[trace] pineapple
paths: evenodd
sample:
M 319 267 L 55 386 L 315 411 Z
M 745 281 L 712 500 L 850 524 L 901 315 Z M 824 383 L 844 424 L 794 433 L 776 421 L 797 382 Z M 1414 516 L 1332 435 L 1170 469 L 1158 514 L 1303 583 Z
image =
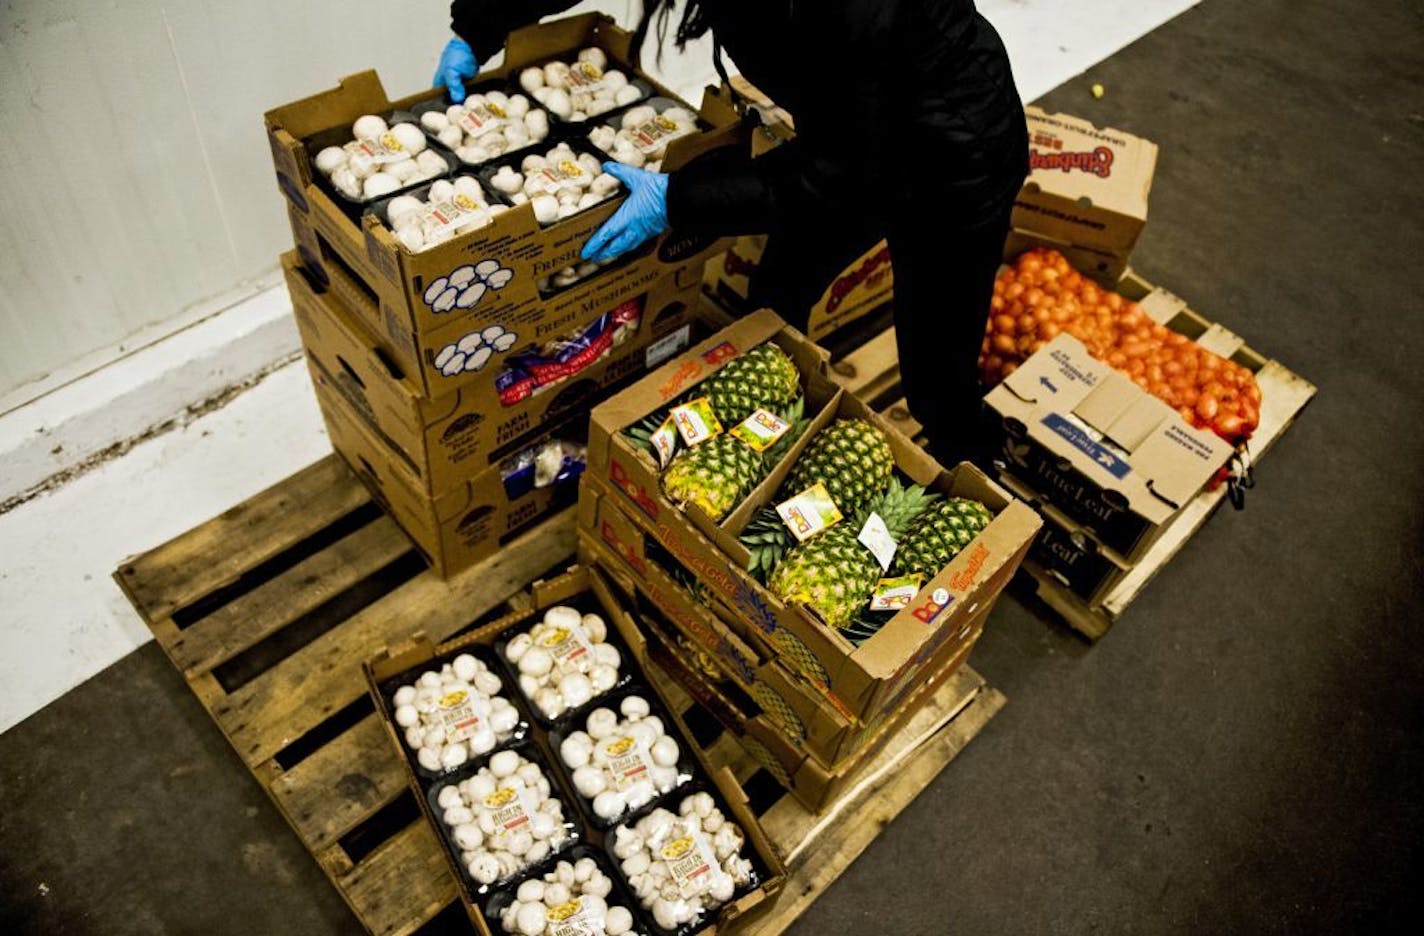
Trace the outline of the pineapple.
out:
M 893 457 L 887 439 L 879 429 L 865 420 L 841 419 L 830 424 L 812 440 L 794 466 L 782 488 L 780 499 L 788 498 L 819 482 L 824 484 L 833 501 L 847 518 L 856 515 L 867 502 L 884 491 L 894 469 Z M 740 539 L 752 555 L 748 572 L 763 582 L 796 541 L 773 507 L 766 507 L 748 524 Z
M 940 571 L 992 521 L 993 515 L 985 505 L 967 498 L 951 498 L 935 504 L 916 520 L 915 526 L 898 545 L 893 574 L 923 573 L 929 580 Z
M 856 516 L 850 517 L 790 550 L 769 578 L 768 587 L 783 601 L 808 605 L 830 627 L 840 629 L 854 622 L 865 607 L 883 571 L 873 554 L 857 541 L 858 533 L 871 512 L 879 514 L 893 538 L 898 540 L 938 496 L 926 493 L 923 487 L 917 485 L 906 488 L 893 479 L 883 495 L 873 500 Z
M 680 506 L 695 504 L 714 520 L 720 520 L 745 498 L 764 474 L 764 457 L 740 439 L 723 433 L 675 456 L 661 478 L 662 489 L 669 498 Z
M 792 428 L 766 452 L 758 453 L 743 441 L 725 433 L 677 454 L 661 477 L 662 490 L 670 499 L 681 506 L 696 504 L 714 520 L 720 521 L 742 501 L 784 454 L 805 429 L 804 399 L 799 398 L 778 415 L 792 424 Z
M 714 411 L 726 429 L 742 422 L 758 408 L 779 411 L 800 395 L 799 373 L 793 361 L 775 344 L 765 343 L 734 359 L 698 386 L 697 395 L 709 397 Z
M 821 431 L 806 448 L 788 475 L 784 489 L 788 498 L 820 481 L 824 484 L 833 501 L 846 517 L 859 513 L 864 505 L 884 491 L 894 469 L 894 461 L 888 440 L 880 430 L 868 421 L 857 419 L 838 419 Z

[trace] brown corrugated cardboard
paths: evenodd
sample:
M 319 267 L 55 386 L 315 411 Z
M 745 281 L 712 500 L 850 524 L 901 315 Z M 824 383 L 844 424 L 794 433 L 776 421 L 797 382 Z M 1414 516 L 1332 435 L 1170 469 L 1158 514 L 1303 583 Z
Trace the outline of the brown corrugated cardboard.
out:
M 642 643 L 633 647 L 635 654 L 642 654 L 673 677 L 683 689 L 714 716 L 802 805 L 815 812 L 823 809 L 841 795 L 856 781 L 860 773 L 968 659 L 992 607 L 992 602 L 967 622 L 967 640 L 953 653 L 925 671 L 911 693 L 877 725 L 861 748 L 834 768 L 828 768 L 791 741 L 768 716 L 744 711 L 725 690 L 725 684 L 715 684 L 670 640 L 654 615 L 640 614 Z
M 715 768 L 695 742 L 678 710 L 646 673 L 648 654 L 637 649 L 643 641 L 637 626 L 598 570 L 580 567 L 531 587 L 531 607 L 509 614 L 456 639 L 436 647 L 421 633 L 414 634 L 408 643 L 383 650 L 363 665 L 367 686 L 389 740 L 405 768 L 407 782 L 437 839 L 444 841 L 442 819 L 433 813 L 424 782 L 416 775 L 383 686 L 403 674 L 425 667 L 431 660 L 474 647 L 492 648 L 502 635 L 530 625 L 548 608 L 591 595 L 605 617 L 634 652 L 626 663 L 639 683 L 652 691 L 673 722 L 666 726 L 715 786 L 730 816 L 745 832 L 748 845 L 766 873 L 759 886 L 722 907 L 695 933 L 710 936 L 753 921 L 772 909 L 783 888 L 787 870 L 750 807 L 745 793 L 728 770 Z M 460 898 L 472 923 L 483 936 L 491 936 L 502 931 L 483 916 L 481 906 L 485 898 L 477 899 L 465 885 L 465 877 L 450 849 L 442 848 L 458 883 Z M 547 734 L 535 725 L 532 741 L 548 765 L 556 765 L 559 760 Z M 591 825 L 582 830 L 583 839 L 595 847 L 602 846 L 603 833 Z M 574 797 L 567 791 L 568 781 L 560 775 L 550 779 L 566 790 L 567 806 L 573 809 Z
M 1013 228 L 1035 232 L 1062 242 L 1121 256 L 1125 261 L 1147 220 L 1148 197 L 1157 159 L 1156 144 L 1115 128 L 1100 128 L 1083 119 L 1064 114 L 1049 114 L 1036 107 L 1027 107 L 1026 111 L 1030 143 L 1030 174 L 1016 202 L 1012 220 Z
M 293 251 L 281 258 L 300 331 L 307 351 L 374 434 L 399 451 L 428 494 L 443 492 L 527 445 L 552 423 L 585 411 L 613 386 L 633 379 L 688 345 L 699 288 L 694 276 L 684 285 L 676 275 L 655 283 L 649 291 L 577 323 L 580 327 L 606 313 L 639 319 L 630 337 L 558 384 L 528 397 L 504 399 L 496 383 L 505 359 L 530 347 L 531 342 L 522 342 L 493 357 L 482 378 L 435 400 L 424 397 L 418 384 L 394 362 L 388 342 L 371 333 L 351 311 L 344 298 L 350 293 L 313 283 Z
M 441 96 L 440 88 L 392 102 L 373 71 L 344 78 L 339 87 L 269 111 L 265 117 L 279 185 L 289 202 L 289 216 L 304 263 L 317 272 L 337 257 L 371 293 L 379 313 L 369 325 L 399 348 L 408 373 L 419 372 L 425 396 L 438 397 L 480 376 L 464 370 L 446 376 L 434 363 L 445 348 L 495 323 L 523 335 L 537 334 L 541 326 L 615 304 L 686 264 L 701 261 L 726 247 L 730 240 L 687 239 L 670 232 L 629 258 L 553 296 L 540 296 L 536 281 L 576 262 L 583 244 L 620 205 L 622 197 L 593 207 L 545 228 L 536 224 L 531 205 L 519 205 L 497 216 L 489 226 L 418 253 L 410 253 L 373 215 L 354 218 L 315 181 L 305 139 L 348 124 L 363 113 L 383 114 Z M 525 64 L 597 44 L 613 60 L 627 67 L 630 36 L 605 16 L 588 14 L 520 30 L 509 37 L 505 64 L 492 75 L 509 75 Z M 708 93 L 700 116 L 708 129 L 671 142 L 663 165 L 670 169 L 711 148 L 746 143 L 745 130 L 730 102 Z M 485 264 L 512 272 L 504 287 L 488 290 L 470 308 L 436 312 L 432 287 L 459 270 Z
M 807 333 L 810 338 L 817 340 L 878 310 L 890 302 L 893 295 L 893 272 L 888 244 L 880 241 L 851 263 L 826 289 L 811 309 Z M 734 312 L 746 309 L 751 277 L 759 265 L 767 239 L 764 235 L 739 237 L 724 253 L 707 261 L 704 283 L 709 293 Z
M 1091 607 L 1097 607 L 1132 568 L 1117 553 L 1098 542 L 1088 530 L 1075 523 L 1063 512 L 1037 495 L 1024 483 L 1004 471 L 997 478 L 1002 485 L 1037 511 L 1043 519 L 1044 524 L 1025 561 L 1057 581 L 1084 600 Z
M 986 405 L 997 415 L 1005 434 L 1003 456 L 1009 470 L 1131 562 L 1136 560 L 1151 542 L 1151 537 L 1191 499 L 1232 456 L 1232 446 L 1213 433 L 1191 427 L 1171 408 L 1136 385 L 1130 378 L 1091 356 L 1077 339 L 1063 333 L 1037 352 L 986 396 Z
M 412 540 L 438 575 L 445 578 L 497 552 L 501 545 L 543 517 L 574 500 L 574 485 L 566 483 L 532 490 L 513 497 L 507 489 L 499 465 L 492 465 L 432 497 L 424 488 L 397 450 L 376 437 L 316 361 L 308 356 L 307 360 L 331 443 L 379 502 Z
M 802 608 L 786 606 L 746 573 L 749 555 L 737 539 L 742 527 L 734 523 L 714 524 L 694 508 L 684 512 L 662 497 L 656 465 L 647 453 L 634 447 L 621 432 L 710 374 L 729 359 L 771 339 L 788 349 L 803 338 L 765 311 L 742 319 L 595 409 L 591 421 L 588 477 L 595 483 L 584 492 L 615 498 L 617 505 L 720 598 L 746 625 L 744 636 L 774 648 L 803 675 L 829 690 L 847 710 L 867 722 L 898 701 L 924 664 L 932 659 L 986 600 L 998 594 L 1023 557 L 1040 523 L 1036 515 L 968 463 L 947 471 L 852 395 L 838 393 L 818 417 L 819 425 L 835 414 L 868 420 L 887 434 L 898 467 L 910 480 L 947 495 L 970 497 L 987 505 L 996 515 L 992 523 L 921 591 L 916 604 L 895 616 L 873 637 L 857 647 Z M 790 465 L 814 433 L 810 431 L 748 500 L 769 503 Z M 750 519 L 752 511 L 738 510 L 732 516 Z M 806 375 L 809 386 L 817 374 Z

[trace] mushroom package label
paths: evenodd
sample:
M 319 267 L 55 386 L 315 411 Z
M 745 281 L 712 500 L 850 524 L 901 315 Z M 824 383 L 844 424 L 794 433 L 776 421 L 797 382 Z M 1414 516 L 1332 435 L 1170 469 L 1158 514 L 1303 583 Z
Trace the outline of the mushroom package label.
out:
M 467 105 L 454 122 L 470 136 L 479 136 L 504 126 L 508 121 L 508 115 L 497 103 L 486 101 L 472 106 Z
M 602 89 L 605 82 L 604 72 L 596 63 L 589 61 L 580 61 L 571 64 L 566 79 L 569 90 L 588 93 L 593 93 Z
M 606 914 L 596 907 L 586 906 L 581 897 L 549 909 L 546 916 L 549 936 L 606 936 Z
M 421 226 L 427 231 L 427 237 L 454 231 L 471 223 L 482 210 L 482 206 L 464 194 L 456 193 L 453 197 L 444 201 L 427 203 L 422 210 Z
M 530 824 L 532 818 L 538 811 L 538 801 L 534 794 L 518 777 L 510 779 L 507 785 L 495 790 L 484 797 L 482 804 L 497 827 L 512 832 Z
M 535 170 L 529 174 L 530 178 L 538 178 L 543 180 L 548 191 L 555 192 L 571 188 L 581 188 L 587 184 L 588 173 L 572 158 L 549 162 L 546 166 Z
M 679 124 L 666 117 L 660 115 L 632 128 L 627 128 L 631 142 L 638 150 L 646 155 L 655 153 L 665 147 L 671 140 L 690 134 L 696 129 L 695 125 Z
M 411 154 L 401 143 L 394 133 L 388 130 L 375 136 L 354 139 L 343 146 L 349 155 L 364 155 L 379 165 L 398 162 L 411 158 Z
M 711 887 L 714 870 L 717 866 L 717 860 L 704 834 L 689 824 L 682 825 L 659 849 L 659 855 L 665 861 L 673 882 L 685 899 L 703 894 Z
M 437 704 L 439 717 L 445 731 L 447 743 L 461 742 L 469 739 L 478 733 L 480 722 L 471 694 L 465 690 L 456 690 L 448 693 L 440 698 Z
M 556 668 L 566 666 L 578 666 L 582 663 L 591 663 L 594 653 L 593 647 L 581 623 L 572 622 L 552 627 L 539 636 L 536 643 L 551 654 Z
M 632 735 L 617 735 L 601 740 L 598 745 L 615 788 L 620 793 L 625 792 L 636 783 L 647 781 L 652 772 L 653 763 L 648 746 Z

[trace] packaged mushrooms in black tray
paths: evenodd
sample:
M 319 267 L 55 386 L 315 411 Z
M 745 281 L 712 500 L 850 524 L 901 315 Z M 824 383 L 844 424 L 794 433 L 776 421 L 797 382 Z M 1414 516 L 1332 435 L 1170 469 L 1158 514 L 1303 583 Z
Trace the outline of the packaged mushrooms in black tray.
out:
M 653 88 L 649 83 L 610 66 L 604 51 L 595 46 L 580 50 L 575 61 L 554 60 L 522 69 L 518 76 L 519 86 L 559 120 L 570 123 L 582 122 L 652 96 Z
M 382 684 L 380 690 L 418 776 L 428 779 L 440 777 L 502 746 L 525 737 L 529 725 L 511 700 L 496 663 L 483 648 L 471 648 L 442 656 Z
M 532 743 L 527 742 L 496 752 L 433 784 L 427 794 L 429 807 L 436 818 L 437 827 L 474 893 L 485 894 L 578 842 L 580 826 L 565 804 L 566 795 L 556 772 L 547 769 Z
M 506 157 L 488 164 L 479 171 L 487 187 L 499 193 L 513 204 L 531 203 L 537 221 L 542 227 L 551 225 L 621 194 L 621 182 L 603 170 L 603 156 L 581 143 L 564 141 L 543 152 L 532 152 L 519 156 Z
M 496 651 L 509 667 L 520 691 L 531 706 L 535 719 L 544 726 L 552 727 L 596 702 L 629 681 L 625 664 L 625 650 L 596 607 L 596 603 L 589 601 L 587 613 L 574 605 L 559 605 L 546 610 L 542 618 L 525 631 L 508 636 L 497 644 Z
M 744 831 L 728 816 L 728 811 L 708 789 L 678 793 L 634 821 L 618 825 L 606 839 L 606 847 L 617 862 L 620 875 L 660 933 L 679 936 L 696 931 L 718 908 L 758 887 L 768 874 L 755 858 Z
M 482 913 L 496 936 L 626 936 L 649 936 L 649 929 L 636 909 L 635 901 L 612 871 L 607 858 L 586 845 L 577 845 L 566 854 L 535 870 L 522 881 L 497 891 L 486 903 Z
M 479 165 L 508 153 L 522 150 L 542 143 L 550 134 L 550 114 L 526 96 L 502 82 L 474 85 L 462 104 L 447 104 L 440 100 L 425 102 L 412 108 L 424 131 L 465 165 Z
M 457 237 L 480 229 L 490 224 L 496 216 L 510 208 L 497 199 L 492 201 L 477 177 L 465 173 L 450 179 L 443 179 L 378 202 L 365 210 L 392 231 L 404 247 L 411 252 L 420 252 Z M 451 296 L 449 308 L 465 308 L 473 305 L 483 293 L 483 287 L 462 296 Z M 501 288 L 512 275 L 506 271 L 502 280 L 497 277 L 494 281 L 478 280 L 487 288 Z
M 352 205 L 366 205 L 378 199 L 449 174 L 455 166 L 454 158 L 427 147 L 426 136 L 411 113 L 396 112 L 385 117 L 370 114 L 361 116 L 348 128 L 340 127 L 315 135 L 305 141 L 308 151 L 315 152 L 312 162 L 319 175 L 341 200 Z
M 564 730 L 551 731 L 550 743 L 570 777 L 570 782 L 595 827 L 606 828 L 693 780 L 693 762 L 674 733 L 675 725 L 649 691 L 635 686 L 615 694 Z
M 591 128 L 586 136 L 589 142 L 618 162 L 651 171 L 659 171 L 669 143 L 676 139 L 696 133 L 700 128 L 696 114 L 683 103 L 667 97 L 656 97 L 612 115 Z

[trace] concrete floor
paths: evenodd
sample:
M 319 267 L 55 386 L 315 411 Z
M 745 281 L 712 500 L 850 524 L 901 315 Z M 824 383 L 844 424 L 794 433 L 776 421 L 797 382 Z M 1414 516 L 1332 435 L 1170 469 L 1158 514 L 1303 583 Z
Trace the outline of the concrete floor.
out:
M 1422 663 L 1413 632 L 1424 611 L 1420 566 L 1424 376 L 1412 363 L 1424 355 L 1415 266 L 1424 252 L 1424 50 L 1417 2 L 1396 0 L 1372 4 L 1208 1 L 1043 99 L 1046 105 L 1140 132 L 1163 147 L 1149 224 L 1136 266 L 1318 384 L 1321 396 L 1263 464 L 1246 513 L 1218 515 L 1140 599 L 1125 622 L 1093 649 L 1017 601 L 1001 602 L 973 663 L 1009 695 L 1010 705 L 809 913 L 796 933 L 1257 932 L 1381 932 L 1417 915 L 1424 816 L 1419 796 Z M 152 643 L 0 737 L 0 928 L 34 933 L 346 933 L 357 925 Z M 1100 102 L 1085 91 L 1096 80 L 1108 89 Z

